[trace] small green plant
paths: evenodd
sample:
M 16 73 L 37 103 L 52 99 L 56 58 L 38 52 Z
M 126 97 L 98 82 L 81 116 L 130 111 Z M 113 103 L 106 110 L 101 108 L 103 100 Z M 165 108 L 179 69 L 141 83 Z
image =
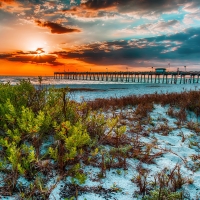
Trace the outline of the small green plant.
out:
M 29 146 L 25 145 L 25 144 L 20 147 L 15 143 L 13 142 L 9 143 L 8 140 L 6 140 L 0 139 L 0 145 L 2 145 L 6 150 L 6 154 L 4 158 L 4 162 L 1 165 L 1 170 L 7 170 L 8 174 L 7 173 L 8 178 L 6 178 L 6 183 L 7 187 L 11 194 L 16 189 L 17 183 L 19 176 L 25 176 L 23 177 L 30 176 L 34 176 L 34 165 L 36 160 L 34 148 L 33 146 Z
M 116 192 L 121 192 L 123 190 L 119 187 L 118 187 L 116 183 L 114 182 L 112 186 L 111 185 L 111 189 L 115 191 Z
M 165 200 L 163 199 L 172 200 L 181 200 L 185 199 L 183 197 L 183 193 L 181 192 L 173 192 L 166 188 L 165 188 L 161 191 L 158 189 L 157 189 L 150 191 L 150 194 L 149 195 L 145 195 L 142 199 L 143 200 Z
M 121 175 L 122 173 L 123 172 L 119 169 L 117 169 L 116 172 L 118 175 Z
M 52 158 L 57 162 L 57 165 L 61 173 L 64 173 L 65 169 L 65 168 L 70 161 L 74 161 L 75 163 L 79 163 L 81 155 L 83 155 L 83 147 L 89 145 L 90 140 L 90 136 L 88 135 L 87 131 L 83 126 L 82 122 L 78 122 L 74 125 L 71 124 L 70 121 L 65 121 L 67 122 L 64 122 L 60 125 L 55 124 L 56 135 L 55 137 L 56 141 L 56 145 L 52 147 L 49 148 L 49 153 Z

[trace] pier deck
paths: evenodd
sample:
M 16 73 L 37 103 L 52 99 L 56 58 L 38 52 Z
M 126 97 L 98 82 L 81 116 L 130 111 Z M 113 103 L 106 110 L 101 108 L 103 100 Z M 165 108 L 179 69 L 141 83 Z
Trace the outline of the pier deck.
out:
M 176 84 L 195 83 L 199 83 L 199 81 L 200 71 L 192 71 L 188 72 L 184 71 L 176 71 L 157 73 L 159 72 L 67 72 L 63 71 L 65 72 L 54 72 L 54 79 L 60 79 L 77 80 L 81 80 L 100 81 L 121 82 L 125 82 L 146 83 L 163 83 Z

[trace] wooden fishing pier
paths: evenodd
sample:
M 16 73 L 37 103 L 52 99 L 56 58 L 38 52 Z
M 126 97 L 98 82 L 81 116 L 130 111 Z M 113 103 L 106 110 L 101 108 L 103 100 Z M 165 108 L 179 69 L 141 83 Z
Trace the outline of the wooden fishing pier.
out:
M 188 72 L 184 71 L 160 72 L 112 72 L 69 72 L 63 71 L 65 72 L 54 72 L 54 79 L 59 79 L 78 80 L 99 81 L 121 82 L 145 83 L 153 83 L 178 84 L 195 83 L 199 83 L 199 81 L 200 71 L 192 71 Z

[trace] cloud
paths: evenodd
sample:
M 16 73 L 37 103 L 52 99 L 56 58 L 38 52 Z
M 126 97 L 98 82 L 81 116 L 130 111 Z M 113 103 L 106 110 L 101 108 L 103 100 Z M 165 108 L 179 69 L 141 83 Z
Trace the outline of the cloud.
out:
M 65 13 L 70 17 L 76 16 L 84 18 L 102 18 L 106 16 L 112 17 L 118 15 L 125 13 L 125 14 L 129 13 L 129 15 L 143 17 L 149 19 L 156 19 L 160 14 L 165 13 L 179 12 L 181 8 L 188 12 L 197 10 L 200 5 L 199 0 L 174 0 L 176 1 L 168 0 L 109 0 L 76 0 L 72 1 L 60 0 L 56 1 L 32 0 L 26 1 L 20 0 L 16 1 L 12 0 L 4 0 L 0 2 L 8 2 L 5 4 L 16 2 L 20 3 L 24 8 L 28 8 L 32 11 L 32 16 L 38 15 L 38 16 L 62 14 Z
M 40 48 L 35 51 L 30 52 L 26 52 L 20 51 L 14 53 L 6 54 L 0 54 L 0 59 L 5 59 L 9 61 L 18 62 L 22 62 L 39 63 L 48 63 L 54 65 L 58 65 L 58 62 L 56 62 L 57 56 L 54 54 L 43 54 L 45 53 L 41 51 L 43 49 L 41 48 Z M 37 52 L 39 51 L 42 53 Z
M 125 28 L 121 30 L 117 30 L 115 33 L 116 36 L 119 36 L 123 34 L 125 36 L 139 36 L 139 37 L 153 36 L 165 34 L 173 34 L 181 31 L 185 29 L 185 28 L 181 23 L 180 21 L 176 20 L 168 20 L 170 21 L 159 20 L 159 21 L 152 23 L 148 23 L 132 27 Z
M 0 0 L 0 9 L 9 13 L 19 13 L 24 11 L 25 10 L 30 9 L 28 8 L 23 7 L 23 3 L 25 2 L 22 2 L 14 0 Z
M 119 1 L 117 0 L 118 1 L 114 0 L 109 0 L 97 1 L 89 0 L 86 2 L 81 4 L 81 7 L 93 10 L 106 10 L 110 8 L 116 8 L 117 5 Z
M 138 59 L 149 59 L 154 58 L 157 53 L 159 53 L 159 49 L 157 44 L 157 47 L 153 49 L 149 47 L 148 46 L 148 41 L 145 45 L 145 47 L 141 45 L 142 41 L 146 43 L 146 41 L 138 40 L 139 41 L 134 41 L 130 46 L 129 41 L 121 41 L 105 42 L 101 42 L 75 47 L 71 50 L 67 48 L 66 52 L 60 52 L 62 53 L 57 52 L 57 54 L 65 58 L 72 58 L 84 61 L 89 63 L 101 65 L 126 64 Z M 139 48 L 139 46 L 141 47 L 143 48 Z
M 150 0 L 152 1 L 146 0 L 141 0 L 143 1 L 135 0 L 103 0 L 99 1 L 89 0 L 86 2 L 81 4 L 80 6 L 86 9 L 94 10 L 98 11 L 99 10 L 104 10 L 112 8 L 122 13 L 128 13 L 143 14 L 152 13 L 150 14 L 163 13 L 177 11 L 180 6 L 185 4 L 188 3 L 188 0 L 178 0 L 174 1 L 168 0 Z
M 93 21 L 104 20 L 113 19 L 117 17 L 121 17 L 121 15 L 117 10 L 115 7 L 106 7 L 102 9 L 94 10 L 96 9 L 91 9 L 87 7 L 83 4 L 78 5 L 69 7 L 66 7 L 60 11 L 58 11 L 56 12 L 62 15 L 64 14 L 64 16 L 69 18 L 85 22 L 88 21 Z
M 200 5 L 200 1 L 199 0 L 195 0 L 197 1 L 194 1 L 186 3 L 184 7 L 183 8 L 184 11 L 191 13 L 197 12 L 199 9 Z
M 188 0 L 178 0 L 174 1 L 168 0 L 150 0 L 152 1 L 146 0 L 141 0 L 143 1 L 135 0 L 103 0 L 99 1 L 89 0 L 83 3 L 82 3 L 78 6 L 77 6 L 72 9 L 67 9 L 73 12 L 74 15 L 76 13 L 78 16 L 81 8 L 86 13 L 89 11 L 96 11 L 97 13 L 100 11 L 108 11 L 112 12 L 113 11 L 121 13 L 131 13 L 134 15 L 140 15 L 140 17 L 151 18 L 152 16 L 156 16 L 161 14 L 163 13 L 167 13 L 178 12 L 179 7 L 182 6 L 186 5 L 188 2 Z
M 74 1 L 77 2 L 67 6 L 62 6 L 64 7 L 60 10 L 55 11 L 58 13 L 65 13 L 65 16 L 70 17 L 75 17 L 82 20 L 85 18 L 90 19 L 96 19 L 100 18 L 101 19 L 112 18 L 118 16 L 122 16 L 125 18 L 131 17 L 135 19 L 142 18 L 150 20 L 156 20 L 163 14 L 179 13 L 183 9 L 181 8 L 188 9 L 193 9 L 199 5 L 199 0 L 193 0 L 193 3 L 187 3 L 191 0 L 174 0 L 176 1 L 168 0 L 112 0 L 86 0 L 84 1 Z
M 14 1 L 10 0 L 6 1 L 8 0 L 1 0 L 0 5 L 1 7 L 2 3 L 10 3 Z
M 129 63 L 130 64 L 139 60 L 147 61 L 154 60 L 189 60 L 198 60 L 198 56 L 200 53 L 200 28 L 188 29 L 180 33 L 164 36 L 166 35 L 136 40 L 124 40 L 108 42 L 98 42 L 90 44 L 78 46 L 71 48 L 65 49 L 65 51 L 60 52 L 56 52 L 56 54 L 68 59 L 72 58 L 90 63 L 101 65 L 121 65 Z
M 17 1 L 13 0 L 1 0 L 0 4 L 1 3 L 5 3 L 9 4 Z
M 7 58 L 7 60 L 12 61 L 28 62 L 39 63 L 44 63 L 48 62 L 49 63 L 53 63 L 56 59 L 57 58 L 53 55 L 41 55 L 43 56 L 39 55 L 34 56 L 32 55 L 17 55 L 15 56 L 14 56 Z
M 63 27 L 62 25 L 52 22 L 43 22 L 39 20 L 35 20 L 35 22 L 36 22 L 38 26 L 42 27 L 46 27 L 50 29 L 51 31 L 51 33 L 56 34 L 72 33 L 73 32 L 82 32 L 78 29 L 77 29 L 69 27 Z
M 200 18 L 200 11 L 196 11 L 198 12 L 190 13 L 185 15 L 183 21 L 186 25 L 189 25 L 195 23 L 196 20 L 199 24 Z
M 0 59 L 5 59 L 10 57 L 11 56 L 13 55 L 11 54 L 0 54 Z

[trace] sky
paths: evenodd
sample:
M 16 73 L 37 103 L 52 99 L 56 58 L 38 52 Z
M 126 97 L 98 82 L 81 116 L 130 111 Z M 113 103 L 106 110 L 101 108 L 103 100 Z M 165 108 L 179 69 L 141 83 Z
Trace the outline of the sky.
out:
M 52 75 L 56 71 L 90 71 L 94 72 L 99 71 L 149 71 L 153 68 L 164 67 L 169 71 L 177 70 L 198 71 L 200 64 L 200 0 L 0 0 L 0 75 L 34 75 Z

